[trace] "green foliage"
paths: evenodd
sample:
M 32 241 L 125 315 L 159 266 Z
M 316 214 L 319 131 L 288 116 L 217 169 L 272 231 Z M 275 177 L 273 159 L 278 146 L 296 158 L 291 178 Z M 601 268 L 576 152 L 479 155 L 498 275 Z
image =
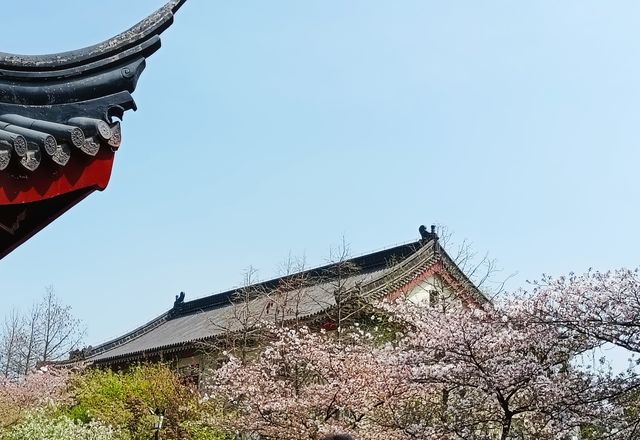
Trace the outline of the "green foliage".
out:
M 52 417 L 40 411 L 36 411 L 28 416 L 23 420 L 5 433 L 0 432 L 0 440 L 67 440 L 71 439 L 78 440 L 124 440 L 125 438 L 118 432 L 109 426 L 99 422 L 94 422 L 83 424 L 72 420 L 71 418 L 63 416 Z
M 359 329 L 371 335 L 373 339 L 374 345 L 381 346 L 387 343 L 397 341 L 399 336 L 403 334 L 404 329 L 401 323 L 396 320 L 394 321 L 388 314 L 383 311 L 375 308 L 371 313 L 361 318 L 358 323 Z
M 583 440 L 597 440 L 607 438 L 608 434 L 606 429 L 592 424 L 584 425 L 580 430 L 580 438 Z
M 189 439 L 208 440 L 232 440 L 234 437 L 225 433 L 220 430 L 201 422 L 191 421 L 183 422 L 181 426 Z
M 77 404 L 67 411 L 67 415 L 75 420 L 81 421 L 86 423 L 94 419 L 108 422 L 116 426 L 128 426 L 133 416 L 127 407 L 130 395 L 135 394 L 134 390 L 130 389 L 129 384 L 133 381 L 127 375 L 116 373 L 109 370 L 89 370 L 74 380 L 71 386 L 77 400 Z
M 97 421 L 111 425 L 127 433 L 129 438 L 134 440 L 151 438 L 153 425 L 156 419 L 154 413 L 158 411 L 164 413 L 163 438 L 180 439 L 199 438 L 217 440 L 224 437 L 215 437 L 215 430 L 208 429 L 195 422 L 201 419 L 204 412 L 204 404 L 200 402 L 199 395 L 194 387 L 183 384 L 173 371 L 166 365 L 149 364 L 136 366 L 124 372 L 94 369 L 88 371 L 74 380 L 71 385 L 71 391 L 75 399 L 76 404 L 65 410 L 64 415 L 82 423 Z

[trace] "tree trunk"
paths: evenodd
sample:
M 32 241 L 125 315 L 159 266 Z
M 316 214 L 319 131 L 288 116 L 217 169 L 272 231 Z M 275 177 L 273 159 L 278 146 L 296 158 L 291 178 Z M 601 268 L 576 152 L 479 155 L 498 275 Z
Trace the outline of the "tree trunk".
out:
M 501 440 L 507 440 L 510 433 L 510 430 L 512 422 L 512 416 L 511 414 L 507 414 L 503 420 L 502 425 L 502 427 Z

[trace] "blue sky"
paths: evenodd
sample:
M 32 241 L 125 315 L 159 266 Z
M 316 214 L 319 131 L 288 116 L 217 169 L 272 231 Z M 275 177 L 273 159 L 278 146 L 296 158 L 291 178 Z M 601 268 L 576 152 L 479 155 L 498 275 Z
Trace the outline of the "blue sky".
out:
M 533 2 L 494 1 L 264 0 L 227 1 L 189 0 L 163 39 L 163 49 L 150 59 L 135 95 L 140 111 L 125 116 L 124 140 L 108 190 L 90 197 L 1 262 L 4 297 L 2 312 L 31 306 L 49 284 L 88 326 L 87 342 L 93 344 L 120 334 L 167 310 L 182 289 L 190 299 L 238 285 L 247 266 L 259 267 L 262 279 L 272 277 L 287 254 L 305 255 L 309 264 L 323 264 L 331 246 L 345 236 L 356 254 L 417 238 L 419 224 L 441 223 L 499 261 L 506 274 L 518 272 L 509 284 L 512 289 L 541 274 L 638 265 L 638 232 L 640 85 L 639 3 L 635 1 L 542 0 Z M 163 4 L 162 0 L 58 1 L 24 0 L 3 5 L 2 51 L 18 53 L 45 53 L 79 48 L 114 36 Z

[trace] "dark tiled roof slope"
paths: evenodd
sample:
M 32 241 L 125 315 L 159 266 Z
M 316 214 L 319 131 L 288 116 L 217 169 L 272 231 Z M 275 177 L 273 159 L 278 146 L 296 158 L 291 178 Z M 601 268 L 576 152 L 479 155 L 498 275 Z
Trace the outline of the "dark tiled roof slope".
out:
M 183 303 L 139 328 L 121 337 L 96 347 L 89 353 L 88 360 L 98 363 L 108 363 L 139 358 L 161 352 L 165 354 L 183 350 L 187 347 L 233 330 L 237 322 L 233 319 L 234 299 L 242 292 L 254 292 L 249 306 L 256 313 L 264 313 L 273 299 L 269 293 L 280 290 L 281 294 L 283 286 L 296 286 L 296 280 L 307 280 L 298 290 L 295 317 L 310 320 L 327 312 L 336 304 L 334 292 L 338 284 L 335 279 L 340 278 L 340 287 L 346 290 L 358 288 L 362 294 L 373 299 L 384 297 L 408 284 L 425 272 L 438 261 L 452 267 L 453 274 L 468 291 L 482 302 L 486 299 L 461 272 L 455 274 L 454 264 L 435 239 L 410 243 L 351 259 L 345 262 L 320 267 L 304 272 L 263 282 L 244 288 L 235 289 Z M 346 276 L 338 277 L 337 272 L 342 267 L 352 267 Z M 291 309 L 285 318 L 295 318 Z

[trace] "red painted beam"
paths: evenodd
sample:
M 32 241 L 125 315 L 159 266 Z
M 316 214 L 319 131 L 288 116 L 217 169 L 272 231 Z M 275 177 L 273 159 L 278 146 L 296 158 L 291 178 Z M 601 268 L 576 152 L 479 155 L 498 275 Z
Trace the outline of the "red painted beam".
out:
M 22 171 L 17 175 L 9 172 L 0 173 L 0 260 L 93 192 L 97 190 L 104 190 L 109 183 L 114 160 L 114 153 L 104 148 L 96 157 L 90 158 L 77 155 L 64 167 L 56 167 L 50 164 L 44 164 L 36 171 L 28 174 Z
M 12 205 L 37 202 L 83 189 L 92 188 L 103 191 L 109 183 L 114 160 L 114 153 L 103 147 L 96 157 L 91 158 L 80 155 L 74 155 L 68 164 L 64 167 L 59 167 L 52 164 L 42 164 L 35 172 L 31 173 L 21 171 L 12 173 L 8 172 L 0 173 L 0 210 L 2 205 Z

